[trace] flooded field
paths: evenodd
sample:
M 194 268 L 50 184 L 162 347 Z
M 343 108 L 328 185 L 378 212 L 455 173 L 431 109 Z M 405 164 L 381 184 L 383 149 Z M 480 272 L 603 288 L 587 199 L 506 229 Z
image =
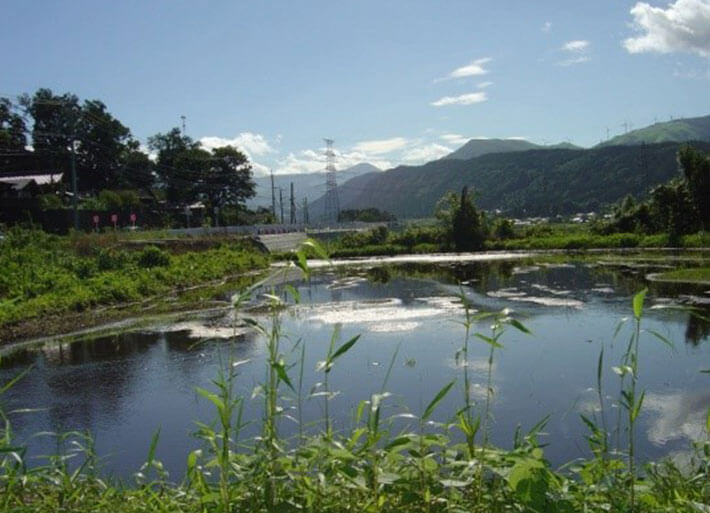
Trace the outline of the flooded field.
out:
M 448 421 L 462 405 L 464 365 L 472 376 L 472 396 L 482 405 L 486 395 L 489 346 L 473 336 L 468 363 L 455 358 L 464 342 L 463 312 L 459 295 L 464 294 L 478 312 L 511 309 L 532 335 L 510 328 L 503 336 L 492 365 L 493 415 L 492 443 L 508 448 L 519 425 L 524 432 L 549 414 L 543 438 L 547 458 L 559 465 L 586 454 L 585 429 L 579 414 L 594 416 L 600 408 L 595 389 L 597 358 L 604 347 L 604 393 L 609 415 L 614 417 L 619 385 L 611 366 L 617 366 L 632 330 L 630 320 L 614 335 L 620 320 L 632 317 L 630 297 L 649 284 L 640 351 L 640 387 L 647 391 L 640 422 L 638 455 L 643 460 L 682 454 L 702 435 L 705 416 L 710 404 L 709 375 L 700 371 L 710 368 L 709 324 L 705 319 L 675 306 L 707 304 L 710 290 L 646 283 L 645 275 L 668 263 L 638 261 L 634 264 L 588 260 L 546 264 L 521 253 L 490 262 L 451 258 L 368 260 L 353 265 L 321 266 L 309 281 L 292 281 L 302 300 L 281 311 L 284 353 L 294 384 L 299 380 L 301 354 L 305 354 L 300 398 L 284 386 L 282 433 L 297 434 L 299 420 L 306 431 L 323 429 L 323 373 L 316 370 L 319 361 L 324 359 L 334 331 L 339 330 L 339 343 L 361 334 L 355 346 L 337 362 L 329 376 L 331 389 L 339 392 L 328 404 L 337 429 L 350 427 L 357 402 L 381 390 L 393 360 L 385 390 L 391 393 L 385 412 L 395 433 L 419 414 L 437 391 L 453 379 L 458 380 L 435 414 L 437 421 Z M 130 332 L 67 343 L 47 343 L 5 355 L 0 368 L 0 383 L 31 366 L 28 375 L 3 397 L 5 409 L 33 409 L 10 417 L 19 440 L 28 440 L 34 456 L 57 451 L 56 438 L 41 432 L 84 431 L 92 433 L 105 470 L 128 477 L 144 461 L 153 432 L 161 429 L 157 456 L 174 476 L 183 474 L 187 453 L 200 444 L 193 436 L 197 421 L 210 422 L 214 413 L 209 403 L 195 392 L 195 387 L 210 388 L 219 366 L 230 359 L 242 362 L 236 387 L 246 399 L 244 437 L 257 435 L 263 402 L 254 391 L 265 378 L 265 342 L 229 310 L 198 319 L 164 322 Z M 268 327 L 271 319 L 252 303 L 250 315 Z M 490 321 L 473 327 L 473 331 L 488 335 Z M 649 332 L 653 331 L 674 342 L 671 348 Z M 287 297 L 278 286 L 275 294 Z

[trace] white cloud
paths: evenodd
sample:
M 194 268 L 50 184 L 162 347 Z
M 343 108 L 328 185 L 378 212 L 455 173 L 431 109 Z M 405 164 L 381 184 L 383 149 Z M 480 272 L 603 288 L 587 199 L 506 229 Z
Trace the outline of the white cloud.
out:
M 402 156 L 402 160 L 408 163 L 423 163 L 438 159 L 449 154 L 454 150 L 446 146 L 435 143 L 430 143 L 432 144 L 420 145 L 412 148 L 404 152 Z
M 465 66 L 456 69 L 449 74 L 449 78 L 462 78 L 466 77 L 483 75 L 489 73 L 483 66 L 492 60 L 491 58 L 487 57 L 485 58 L 478 59 Z
M 585 56 L 580 56 L 560 61 L 558 64 L 562 66 L 570 66 L 572 65 L 584 63 L 589 61 L 591 57 Z
M 634 17 L 633 25 L 642 35 L 626 39 L 623 44 L 629 53 L 656 52 L 662 53 L 681 52 L 695 53 L 710 59 L 710 0 L 677 0 L 666 8 L 654 7 L 644 2 L 637 2 L 629 12 Z
M 586 40 L 573 40 L 565 43 L 561 48 L 562 51 L 567 53 L 569 57 L 557 63 L 559 66 L 569 66 L 579 64 L 590 61 L 589 53 L 590 47 L 590 42 Z
M 437 107 L 449 105 L 468 105 L 487 101 L 487 96 L 485 92 L 476 92 L 453 97 L 448 96 L 443 97 L 431 103 L 431 105 Z
M 307 149 L 296 153 L 291 152 L 284 158 L 278 160 L 274 169 L 274 175 L 285 174 L 305 174 L 325 171 L 326 161 L 324 154 L 325 148 L 318 150 Z M 337 170 L 343 170 L 351 167 L 357 164 L 367 162 L 381 169 L 387 169 L 392 167 L 392 162 L 386 159 L 379 158 L 375 155 L 369 155 L 359 151 L 341 152 L 334 150 L 335 156 L 335 165 Z
M 552 23 L 549 21 L 548 21 L 544 23 L 541 29 L 542 31 L 546 33 L 550 32 L 550 31 L 552 27 Z
M 218 147 L 230 145 L 235 147 L 251 155 L 262 155 L 273 152 L 274 150 L 263 135 L 249 132 L 244 132 L 231 139 L 221 137 L 213 136 L 202 137 L 199 141 L 206 149 L 211 150 Z
M 562 50 L 569 52 L 576 52 L 578 53 L 587 51 L 590 45 L 589 41 L 583 40 L 572 40 L 574 41 L 569 41 L 562 46 Z
M 395 137 L 389 139 L 362 141 L 354 146 L 354 151 L 370 154 L 378 155 L 390 153 L 403 148 L 408 144 L 408 140 L 402 137 Z
M 467 137 L 462 135 L 456 134 L 444 134 L 439 137 L 449 144 L 459 146 L 463 145 L 471 139 Z
M 493 85 L 493 82 L 489 81 L 485 81 L 478 84 L 477 85 L 478 88 L 480 89 L 484 89 L 489 87 Z

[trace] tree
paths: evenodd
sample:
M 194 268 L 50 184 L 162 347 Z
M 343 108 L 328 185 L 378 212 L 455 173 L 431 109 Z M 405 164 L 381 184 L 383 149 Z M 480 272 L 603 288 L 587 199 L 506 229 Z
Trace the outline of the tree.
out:
M 213 149 L 212 154 L 208 159 L 209 164 L 203 172 L 197 188 L 198 192 L 211 207 L 238 206 L 243 204 L 245 200 L 255 195 L 255 184 L 252 178 L 252 168 L 245 154 L 232 146 L 226 146 Z
M 157 160 L 155 171 L 160 181 L 161 187 L 165 190 L 166 198 L 170 204 L 183 205 L 194 199 L 194 190 L 195 182 L 199 177 L 201 169 L 195 167 L 196 163 L 202 165 L 210 155 L 202 153 L 199 142 L 193 141 L 190 137 L 182 135 L 180 129 L 176 127 L 164 134 L 159 133 L 149 138 L 148 143 L 149 148 L 157 153 Z
M 684 176 L 687 182 L 688 190 L 700 217 L 700 222 L 703 229 L 710 229 L 710 157 L 699 151 L 689 146 L 685 146 L 678 152 L 678 160 Z
M 76 131 L 76 137 L 79 142 L 77 150 L 77 171 L 79 190 L 89 190 L 96 191 L 100 189 L 120 187 L 120 173 L 125 170 L 127 157 L 132 152 L 136 152 L 138 144 L 132 139 L 130 130 L 108 112 L 106 107 L 101 101 L 93 100 L 83 102 Z
M 485 230 L 483 216 L 476 209 L 467 187 L 463 187 L 461 195 L 457 196 L 454 192 L 449 192 L 442 197 L 437 204 L 435 215 L 438 220 L 443 232 L 443 237 L 446 243 L 457 251 L 470 251 L 482 249 L 485 239 Z
M 457 251 L 469 251 L 478 250 L 482 248 L 485 239 L 482 228 L 481 218 L 473 203 L 471 198 L 468 193 L 468 189 L 465 185 L 462 190 L 458 207 L 453 217 L 452 234 L 454 246 Z
M 71 145 L 77 134 L 81 111 L 78 98 L 73 94 L 55 95 L 50 89 L 42 88 L 37 90 L 33 96 L 23 95 L 19 100 L 27 115 L 33 119 L 33 125 L 31 133 L 32 143 L 37 162 L 39 168 L 46 171 L 64 171 L 64 182 L 70 183 L 71 179 L 70 169 L 71 163 Z
M 26 150 L 27 142 L 27 131 L 24 119 L 21 115 L 13 111 L 14 106 L 10 100 L 6 98 L 0 98 L 0 171 L 17 171 L 24 160 L 23 158 L 32 154 Z

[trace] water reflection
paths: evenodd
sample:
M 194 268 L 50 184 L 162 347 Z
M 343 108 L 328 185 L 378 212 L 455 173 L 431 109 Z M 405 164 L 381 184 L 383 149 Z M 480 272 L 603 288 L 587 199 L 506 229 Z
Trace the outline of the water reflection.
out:
M 646 282 L 640 270 L 620 270 L 593 262 L 547 264 L 532 259 L 488 264 L 470 261 L 440 265 L 409 263 L 315 273 L 309 283 L 294 282 L 304 302 L 283 312 L 284 353 L 290 365 L 301 351 L 292 352 L 294 341 L 303 339 L 306 351 L 304 390 L 314 386 L 323 377 L 313 371 L 326 353 L 333 329 L 340 326 L 342 342 L 359 333 L 362 337 L 354 349 L 343 356 L 331 375 L 333 389 L 342 392 L 331 404 L 339 427 L 349 426 L 353 406 L 380 388 L 393 354 L 401 347 L 388 385 L 393 394 L 392 411 L 418 411 L 441 387 L 466 369 L 472 379 L 471 395 L 480 405 L 486 398 L 489 345 L 472 339 L 468 363 L 457 362 L 455 355 L 463 344 L 462 311 L 458 295 L 463 292 L 478 310 L 491 312 L 512 306 L 535 335 L 529 336 L 512 330 L 503 337 L 503 350 L 497 350 L 492 372 L 494 396 L 492 441 L 503 446 L 509 445 L 516 425 L 530 426 L 551 413 L 549 458 L 560 464 L 578 455 L 584 430 L 573 411 L 595 411 L 595 364 L 602 345 L 610 363 L 604 373 L 605 383 L 616 383 L 611 364 L 618 361 L 624 345 L 612 336 L 618 318 L 629 315 L 631 294 L 649 284 L 649 306 L 681 304 L 684 299 L 664 286 Z M 236 317 L 228 314 L 84 341 L 22 350 L 0 359 L 0 383 L 32 364 L 33 370 L 5 398 L 8 407 L 44 408 L 40 413 L 12 417 L 16 432 L 25 440 L 38 431 L 69 429 L 89 430 L 97 436 L 100 454 L 113 454 L 116 461 L 110 468 L 126 476 L 139 467 L 152 432 L 159 427 L 167 450 L 160 455 L 174 473 L 181 473 L 195 420 L 209 421 L 213 412 L 195 396 L 195 386 L 208 387 L 227 352 L 239 360 L 252 360 L 241 368 L 238 390 L 246 399 L 263 378 L 264 344 L 255 333 L 234 328 Z M 700 316 L 670 309 L 647 309 L 643 324 L 675 341 L 686 340 L 688 346 L 673 353 L 657 342 L 642 345 L 643 386 L 651 399 L 642 422 L 647 436 L 639 452 L 650 459 L 677 449 L 697 434 L 698 414 L 709 406 L 710 396 L 696 392 L 706 387 L 697 362 L 709 361 L 710 349 L 704 342 L 710 333 L 710 309 L 703 307 Z M 457 389 L 443 400 L 437 412 L 444 421 L 461 408 L 462 391 Z M 322 418 L 321 401 L 305 401 L 307 422 Z M 245 402 L 248 417 L 259 419 L 261 403 L 258 399 Z M 478 324 L 475 329 L 486 333 L 490 326 Z

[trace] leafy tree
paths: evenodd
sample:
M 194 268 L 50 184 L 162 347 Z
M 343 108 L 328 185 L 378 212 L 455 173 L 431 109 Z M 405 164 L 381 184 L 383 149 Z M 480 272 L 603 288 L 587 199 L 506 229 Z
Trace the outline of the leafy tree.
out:
M 450 191 L 442 197 L 437 204 L 435 215 L 442 229 L 444 240 L 457 251 L 470 251 L 482 249 L 486 237 L 485 230 L 485 223 L 482 214 L 478 212 L 468 191 L 468 187 L 464 186 L 460 196 Z
M 130 130 L 108 112 L 106 107 L 100 100 L 85 101 L 81 108 L 76 134 L 79 142 L 77 150 L 77 170 L 79 189 L 84 191 L 89 190 L 95 191 L 104 188 L 115 188 L 121 185 L 119 176 L 125 168 L 128 154 L 137 150 L 138 143 L 132 139 Z
M 218 207 L 240 205 L 247 199 L 255 196 L 255 184 L 252 178 L 252 168 L 245 154 L 230 145 L 213 149 L 211 157 L 205 158 L 210 165 L 204 166 L 197 188 L 198 192 L 211 207 Z
M 481 217 L 474 205 L 472 199 L 468 193 L 468 189 L 465 185 L 462 190 L 458 208 L 454 214 L 452 229 L 452 234 L 454 246 L 457 251 L 470 251 L 482 249 L 485 238 L 482 227 L 483 225 Z
M 14 106 L 10 100 L 6 98 L 0 98 L 0 171 L 17 171 L 21 162 L 21 158 L 31 154 L 26 150 L 27 142 L 27 131 L 24 119 L 21 115 L 13 111 Z
M 710 229 L 710 157 L 703 153 L 689 146 L 685 146 L 679 151 L 678 158 L 679 163 L 685 177 L 691 197 L 700 217 L 700 222 L 703 229 Z
M 64 171 L 64 182 L 71 183 L 70 167 L 71 163 L 70 151 L 71 145 L 77 134 L 81 113 L 78 97 L 72 94 L 56 95 L 50 89 L 42 88 L 37 90 L 33 96 L 23 95 L 20 99 L 20 103 L 26 112 L 33 120 L 33 125 L 31 133 L 32 143 L 39 169 L 55 171 Z
M 200 166 L 204 165 L 209 155 L 201 152 L 199 142 L 193 141 L 190 137 L 182 135 L 180 129 L 176 127 L 164 134 L 159 133 L 149 138 L 148 143 L 149 148 L 157 153 L 157 163 L 155 167 L 155 171 L 162 187 L 165 191 L 167 201 L 172 204 L 186 204 L 195 198 L 194 185 L 201 171 Z M 194 167 L 196 163 L 200 165 L 196 168 Z

